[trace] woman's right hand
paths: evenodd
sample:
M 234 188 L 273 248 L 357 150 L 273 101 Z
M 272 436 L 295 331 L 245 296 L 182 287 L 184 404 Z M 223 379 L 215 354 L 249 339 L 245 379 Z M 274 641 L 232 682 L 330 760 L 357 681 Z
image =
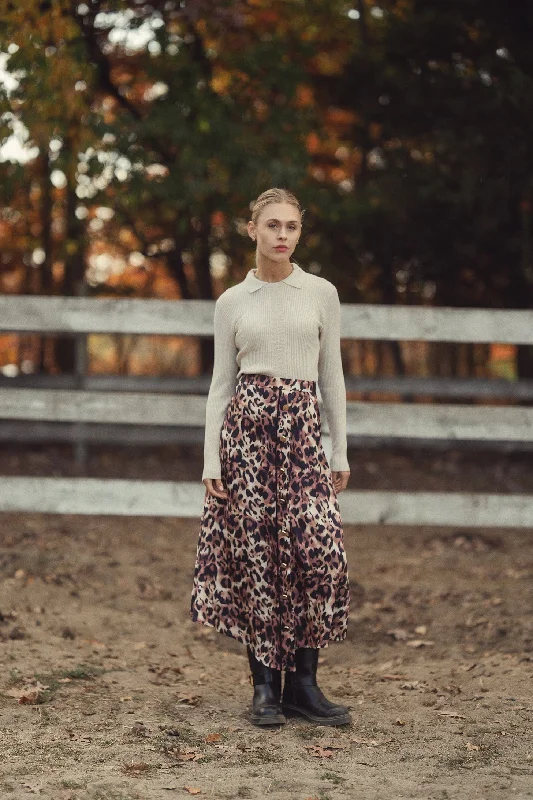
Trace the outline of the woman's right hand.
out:
M 221 479 L 219 478 L 213 479 L 209 479 L 207 478 L 202 481 L 206 487 L 207 493 L 224 500 L 227 499 L 227 492 Z

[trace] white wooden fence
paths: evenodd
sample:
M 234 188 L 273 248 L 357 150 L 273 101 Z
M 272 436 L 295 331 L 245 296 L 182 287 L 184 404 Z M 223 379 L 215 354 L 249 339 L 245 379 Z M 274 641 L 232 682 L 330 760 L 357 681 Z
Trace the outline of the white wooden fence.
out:
M 58 298 L 27 296 L 0 296 L 0 331 L 79 335 L 92 333 L 212 336 L 214 302 L 197 300 L 179 301 Z M 29 511 L 55 513 L 155 515 L 197 517 L 201 512 L 205 491 L 202 481 L 177 483 L 162 481 L 0 477 L 0 511 Z M 73 423 L 91 426 L 119 423 L 123 425 L 202 428 L 205 421 L 206 394 L 182 394 L 38 388 L 0 388 L 0 420 L 45 423 Z M 347 406 L 347 431 L 349 437 L 406 438 L 411 440 L 533 442 L 533 408 L 523 407 L 349 402 Z M 533 344 L 533 312 L 342 304 L 341 338 Z M 338 496 L 342 516 L 345 523 L 377 523 L 528 527 L 533 524 L 533 497 L 527 495 L 411 492 L 366 492 L 347 489 Z M 326 416 L 322 414 L 324 437 L 329 433 Z

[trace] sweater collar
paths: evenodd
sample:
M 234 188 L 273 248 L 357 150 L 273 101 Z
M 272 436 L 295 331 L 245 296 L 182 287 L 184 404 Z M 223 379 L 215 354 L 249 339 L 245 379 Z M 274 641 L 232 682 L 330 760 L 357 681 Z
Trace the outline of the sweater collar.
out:
M 288 284 L 297 288 L 301 288 L 303 284 L 305 272 L 302 269 L 296 262 L 291 262 L 293 265 L 293 272 L 280 282 Z M 266 282 L 261 281 L 254 276 L 253 270 L 249 270 L 245 279 L 245 284 L 247 289 L 250 293 L 270 284 Z

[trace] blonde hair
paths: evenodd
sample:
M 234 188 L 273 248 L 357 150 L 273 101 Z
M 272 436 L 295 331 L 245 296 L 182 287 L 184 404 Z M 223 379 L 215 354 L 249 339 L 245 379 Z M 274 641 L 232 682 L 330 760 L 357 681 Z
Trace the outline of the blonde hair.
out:
M 295 195 L 286 189 L 280 188 L 271 188 L 262 193 L 251 206 L 252 211 L 251 216 L 252 222 L 256 223 L 261 212 L 267 205 L 274 203 L 288 203 L 296 207 L 303 218 L 303 212 L 299 202 Z

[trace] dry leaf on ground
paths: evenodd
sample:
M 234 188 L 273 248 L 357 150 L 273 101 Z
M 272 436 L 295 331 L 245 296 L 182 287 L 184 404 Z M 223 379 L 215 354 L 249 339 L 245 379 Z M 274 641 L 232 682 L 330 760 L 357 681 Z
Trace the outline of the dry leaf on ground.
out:
M 136 775 L 153 769 L 153 765 L 144 762 L 132 763 L 123 765 L 123 772 L 130 774 Z
M 396 628 L 398 629 L 392 629 L 387 631 L 386 634 L 392 636 L 395 640 L 400 641 L 405 641 L 408 639 L 409 635 L 408 631 L 402 629 Z
M 203 753 L 198 751 L 187 751 L 185 752 L 180 752 L 178 755 L 179 760 L 186 761 L 198 761 L 203 757 Z
M 439 711 L 438 710 L 437 715 L 442 716 L 453 718 L 464 719 L 468 718 L 467 717 L 457 712 L 453 711 Z
M 479 751 L 480 749 L 481 748 L 477 745 L 475 745 L 470 742 L 466 742 L 466 744 L 465 745 L 467 750 L 472 751 Z
M 344 750 L 348 749 L 348 744 L 344 742 L 338 740 L 334 740 L 326 738 L 322 738 L 315 741 L 315 745 L 324 748 L 332 750 Z
M 382 740 L 370 739 L 365 738 L 361 737 L 351 737 L 350 741 L 357 744 L 362 744 L 374 747 L 389 743 L 393 741 L 391 738 Z
M 183 704 L 189 705 L 194 707 L 198 705 L 201 699 L 201 696 L 192 694 L 178 694 L 177 698 L 177 702 Z
M 3 690 L 1 694 L 18 699 L 19 704 L 28 704 L 37 703 L 40 701 L 42 694 L 50 687 L 47 685 L 42 685 L 39 681 L 36 684 L 28 685 L 18 689 Z
M 329 748 L 324 748 L 317 745 L 313 745 L 306 748 L 308 752 L 312 755 L 317 758 L 333 758 L 334 754 L 333 750 Z
M 188 792 L 189 794 L 193 795 L 197 795 L 202 793 L 201 789 L 197 787 L 187 786 L 183 786 L 184 790 Z
M 414 639 L 416 640 L 411 640 L 406 642 L 406 646 L 407 645 L 411 647 L 417 648 L 425 646 L 432 646 L 436 643 L 433 641 L 428 640 Z

